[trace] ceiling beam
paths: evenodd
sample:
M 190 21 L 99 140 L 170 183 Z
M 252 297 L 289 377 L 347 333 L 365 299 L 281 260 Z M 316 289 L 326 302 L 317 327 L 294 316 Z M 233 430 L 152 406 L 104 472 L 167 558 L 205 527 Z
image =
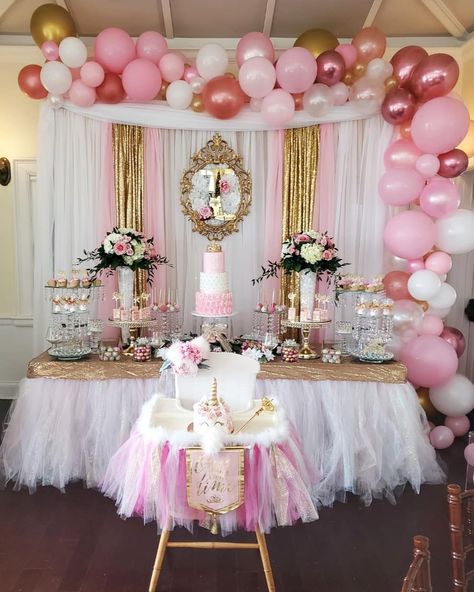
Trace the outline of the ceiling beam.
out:
M 164 23 L 165 35 L 168 39 L 172 39 L 174 36 L 174 32 L 171 11 L 170 4 L 170 0 L 161 0 L 161 4 L 163 19 Z
M 275 10 L 276 0 L 267 0 L 264 21 L 263 29 L 263 33 L 270 37 L 273 21 Z
M 443 0 L 420 0 L 432 14 L 445 28 L 451 35 L 457 38 L 464 38 L 467 34 L 467 30 L 448 7 Z
M 65 1 L 66 0 L 55 0 L 55 3 L 63 8 L 67 11 L 69 12 L 69 9 Z
M 372 26 L 376 18 L 378 12 L 383 2 L 383 0 L 373 0 L 373 2 L 370 9 L 364 22 L 363 27 L 364 28 Z
M 3 17 L 8 10 L 16 1 L 17 0 L 0 0 L 0 19 Z

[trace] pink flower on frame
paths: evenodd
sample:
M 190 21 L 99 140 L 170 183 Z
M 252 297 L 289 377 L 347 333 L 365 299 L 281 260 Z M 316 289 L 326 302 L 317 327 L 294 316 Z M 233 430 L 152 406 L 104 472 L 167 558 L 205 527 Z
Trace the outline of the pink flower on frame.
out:
M 213 213 L 211 208 L 208 206 L 202 206 L 199 211 L 199 215 L 202 220 L 206 220 L 212 217 Z
M 230 189 L 230 184 L 227 180 L 223 179 L 224 180 L 220 180 L 220 184 L 219 185 L 221 193 L 227 193 Z

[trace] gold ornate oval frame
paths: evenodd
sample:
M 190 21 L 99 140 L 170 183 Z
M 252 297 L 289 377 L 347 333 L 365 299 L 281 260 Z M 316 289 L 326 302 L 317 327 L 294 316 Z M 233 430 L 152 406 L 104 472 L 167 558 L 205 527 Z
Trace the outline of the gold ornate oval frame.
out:
M 193 225 L 192 230 L 206 237 L 211 241 L 220 241 L 226 236 L 239 231 L 238 225 L 248 213 L 251 205 L 251 180 L 250 173 L 244 170 L 242 166 L 242 158 L 233 150 L 227 144 L 217 132 L 212 139 L 208 141 L 206 145 L 192 156 L 192 166 L 184 172 L 181 181 L 181 199 L 182 211 L 191 221 Z M 194 174 L 209 164 L 225 164 L 234 171 L 239 181 L 241 200 L 233 218 L 218 226 L 212 226 L 206 223 L 192 207 L 189 197 L 192 187 L 192 181 Z

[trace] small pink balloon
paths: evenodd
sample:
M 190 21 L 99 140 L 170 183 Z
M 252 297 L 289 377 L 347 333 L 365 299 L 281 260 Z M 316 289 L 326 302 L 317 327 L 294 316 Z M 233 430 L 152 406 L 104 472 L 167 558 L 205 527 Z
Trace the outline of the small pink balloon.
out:
M 436 218 L 444 217 L 452 213 L 459 207 L 460 201 L 459 191 L 456 185 L 448 180 L 438 179 L 432 179 L 427 184 L 421 193 L 420 200 L 420 205 L 423 211 L 429 215 Z
M 249 96 L 253 98 L 262 98 L 269 94 L 273 89 L 276 81 L 276 72 L 272 63 L 264 57 L 254 57 L 245 61 L 240 68 L 239 73 L 239 83 L 243 91 Z
M 422 153 L 410 139 L 401 138 L 391 143 L 384 152 L 384 163 L 386 168 L 411 168 L 415 167 L 417 160 L 422 154 Z
M 284 51 L 279 58 L 276 65 L 276 73 L 278 82 L 281 88 L 289 93 L 299 93 L 304 92 L 311 87 L 315 80 L 317 72 L 317 68 L 316 61 L 311 53 L 306 49 L 302 47 L 293 47 Z
M 428 388 L 440 386 L 454 376 L 458 367 L 458 359 L 456 353 L 450 344 L 440 337 L 431 335 L 419 335 L 405 345 L 401 353 L 401 361 L 407 368 L 407 375 L 409 380 Z
M 463 436 L 469 431 L 470 427 L 470 422 L 468 416 L 462 415 L 464 416 L 450 416 L 446 417 L 444 421 L 444 425 L 449 428 L 453 432 L 454 436 L 459 437 Z
M 80 73 L 80 77 L 83 83 L 90 87 L 95 88 L 99 86 L 104 81 L 105 73 L 103 67 L 98 63 L 93 61 L 89 61 L 84 64 L 81 68 Z
M 448 152 L 439 155 L 439 162 L 440 164 L 438 174 L 443 177 L 448 178 L 453 178 L 460 175 L 467 169 L 469 162 L 467 154 L 461 149 L 456 148 Z
M 261 109 L 262 119 L 267 123 L 273 126 L 281 126 L 290 121 L 294 114 L 295 110 L 295 105 L 294 100 L 290 93 L 282 89 L 274 89 L 262 100 Z
M 275 51 L 272 42 L 268 36 L 261 32 L 250 32 L 243 36 L 239 41 L 236 48 L 236 60 L 239 67 L 247 60 L 254 57 L 264 57 L 273 63 L 275 59 Z
M 442 251 L 436 251 L 428 256 L 425 261 L 425 268 L 435 272 L 440 276 L 446 274 L 451 270 L 452 266 L 452 259 L 450 255 Z
M 384 236 L 385 245 L 396 256 L 407 259 L 416 259 L 421 257 L 431 250 L 435 242 L 437 233 L 435 225 L 431 218 L 424 213 L 418 211 L 411 210 L 401 212 L 390 218 L 385 227 Z
M 262 103 L 262 99 L 260 98 L 251 98 L 250 101 L 250 106 L 251 110 L 255 112 L 259 112 L 261 111 Z
M 184 73 L 183 77 L 186 82 L 190 83 L 192 79 L 198 76 L 199 76 L 199 74 L 196 68 L 192 66 L 188 66 L 190 67 L 186 67 Z
M 49 61 L 53 61 L 59 59 L 59 47 L 53 40 L 49 40 L 44 42 L 41 46 L 41 52 L 44 58 Z
M 467 445 L 465 449 L 464 450 L 464 456 L 466 461 L 470 466 L 474 466 L 474 443 L 470 443 L 472 444 Z
M 137 57 L 147 59 L 157 65 L 158 65 L 160 60 L 168 51 L 168 47 L 166 39 L 159 33 L 155 31 L 148 31 L 143 33 L 138 37 L 136 47 L 137 53 Z
M 420 335 L 432 335 L 439 336 L 443 330 L 444 326 L 442 319 L 434 315 L 429 314 L 425 313 L 422 322 L 419 332 Z
M 345 72 L 345 66 L 343 57 L 337 52 L 333 50 L 329 50 L 321 53 L 316 59 L 317 69 L 316 82 L 323 83 L 330 87 L 341 81 Z
M 440 336 L 445 341 L 454 348 L 455 351 L 458 358 L 462 356 L 465 350 L 465 339 L 463 333 L 455 327 L 445 326 Z
M 416 199 L 419 195 L 424 185 L 424 178 L 416 170 L 409 168 L 399 168 L 395 169 L 388 169 L 382 176 L 378 185 L 379 195 L 386 204 L 391 205 L 407 205 Z
M 416 164 L 416 170 L 427 179 L 435 175 L 438 171 L 440 165 L 440 161 L 435 155 L 431 154 L 423 154 L 417 159 Z
M 96 93 L 95 89 L 88 86 L 78 79 L 74 80 L 69 90 L 69 97 L 72 103 L 78 106 L 83 107 L 88 107 L 94 104 L 96 97 Z
M 145 102 L 153 100 L 160 90 L 162 82 L 160 71 L 157 66 L 148 60 L 140 58 L 138 58 L 128 64 L 125 69 L 122 76 L 122 83 L 125 91 L 131 100 L 141 102 Z
M 163 80 L 170 82 L 181 79 L 183 76 L 185 67 L 183 58 L 179 55 L 175 53 L 167 53 L 160 59 L 159 63 L 159 67 Z
M 349 93 L 349 87 L 342 82 L 338 82 L 333 85 L 330 89 L 334 99 L 334 105 L 340 106 L 346 103 L 348 99 Z
M 339 53 L 343 58 L 346 69 L 351 68 L 355 63 L 357 59 L 357 51 L 356 47 L 351 44 L 339 44 L 334 50 Z
M 420 259 L 415 259 L 407 261 L 406 267 L 408 272 L 412 274 L 418 271 L 425 269 L 425 265 L 424 260 L 419 258 Z
M 95 58 L 104 68 L 108 72 L 120 74 L 122 73 L 126 65 L 132 61 L 136 56 L 136 48 L 133 40 L 128 33 L 121 29 L 115 27 L 111 27 L 102 31 L 97 35 L 95 43 Z
M 439 449 L 445 449 L 452 445 L 454 441 L 454 435 L 451 429 L 445 426 L 436 426 L 429 434 L 430 441 L 434 448 Z

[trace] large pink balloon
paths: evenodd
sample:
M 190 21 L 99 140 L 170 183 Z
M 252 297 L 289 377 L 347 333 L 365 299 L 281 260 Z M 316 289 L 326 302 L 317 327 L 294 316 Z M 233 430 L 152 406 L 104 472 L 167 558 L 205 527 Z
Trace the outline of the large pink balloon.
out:
M 306 49 L 302 47 L 293 47 L 283 52 L 277 62 L 276 67 L 277 81 L 281 88 L 290 93 L 298 93 L 305 92 L 314 82 L 316 77 L 317 69 L 316 61 L 311 53 Z
M 160 60 L 168 51 L 168 47 L 166 39 L 159 33 L 155 31 L 148 31 L 143 33 L 138 37 L 136 47 L 137 53 L 137 57 L 147 59 L 151 61 L 156 65 L 158 65 Z
M 433 428 L 428 436 L 433 447 L 437 449 L 445 449 L 452 445 L 454 441 L 454 434 L 451 429 L 446 426 L 441 426 L 441 425 Z
M 181 79 L 184 73 L 185 66 L 183 57 L 178 54 L 169 52 L 162 56 L 159 62 L 159 67 L 163 80 L 170 82 Z
M 237 80 L 224 75 L 212 78 L 206 84 L 203 90 L 202 97 L 205 109 L 210 115 L 219 119 L 230 119 L 239 113 L 243 106 L 245 101 L 245 96 Z
M 418 197 L 423 188 L 425 182 L 423 177 L 419 172 L 414 169 L 406 168 L 398 168 L 396 169 L 388 169 L 382 176 L 378 185 L 379 194 L 384 202 L 389 205 L 407 205 Z
M 438 172 L 439 175 L 446 178 L 452 178 L 460 175 L 467 169 L 469 162 L 467 154 L 461 149 L 456 148 L 448 152 L 439 155 L 440 166 Z
M 422 386 L 430 388 L 439 386 L 448 381 L 451 377 L 455 375 L 458 365 L 458 361 L 456 353 L 452 347 L 446 341 L 440 337 L 431 335 L 422 335 L 415 338 L 405 345 L 401 353 L 401 360 L 407 368 L 408 379 Z
M 294 114 L 295 108 L 294 100 L 291 94 L 282 89 L 274 89 L 262 100 L 261 111 L 262 119 L 267 123 L 274 126 L 280 126 L 290 121 Z
M 95 43 L 95 58 L 104 68 L 107 72 L 116 73 L 122 73 L 127 64 L 131 62 L 136 56 L 136 48 L 133 40 L 128 33 L 121 29 L 113 27 L 104 30 L 98 34 Z
M 317 69 L 316 82 L 322 83 L 328 86 L 332 86 L 341 81 L 345 72 L 345 65 L 343 57 L 337 52 L 332 50 L 322 52 L 316 59 Z
M 445 418 L 444 422 L 445 426 L 449 428 L 453 432 L 454 436 L 459 437 L 463 436 L 469 431 L 470 427 L 470 423 L 469 418 L 465 415 L 460 416 L 449 416 Z
M 357 49 L 360 62 L 366 64 L 375 58 L 381 58 L 385 52 L 386 44 L 386 37 L 384 33 L 375 27 L 367 27 L 358 32 L 353 39 L 352 43 Z
M 254 57 L 264 57 L 273 63 L 275 58 L 275 53 L 273 45 L 269 37 L 261 32 L 250 32 L 243 36 L 239 41 L 236 48 L 236 60 L 239 67 L 247 60 Z
M 355 63 L 357 59 L 357 51 L 356 47 L 351 44 L 339 44 L 334 50 L 341 55 L 344 61 L 346 69 L 351 68 Z
M 451 327 L 447 326 L 443 330 L 440 336 L 443 339 L 454 348 L 458 358 L 461 357 L 465 350 L 465 339 L 463 333 L 455 327 Z
M 240 68 L 239 73 L 239 82 L 242 89 L 249 97 L 256 98 L 263 98 L 273 90 L 276 80 L 276 72 L 272 63 L 264 57 L 254 57 L 245 61 Z
M 438 336 L 442 333 L 444 326 L 442 319 L 437 316 L 430 314 L 425 313 L 419 331 L 419 335 L 433 335 Z
M 421 257 L 429 251 L 435 243 L 436 235 L 436 228 L 431 218 L 422 212 L 410 210 L 399 213 L 392 217 L 388 222 L 385 228 L 384 235 L 384 240 L 387 247 L 393 254 L 406 259 L 415 259 Z
M 78 106 L 83 107 L 88 107 L 94 104 L 96 97 L 96 93 L 95 89 L 87 86 L 82 80 L 78 79 L 73 81 L 71 86 L 69 90 L 69 97 L 72 103 Z
M 435 272 L 439 275 L 447 274 L 451 270 L 452 264 L 452 259 L 450 255 L 442 251 L 436 251 L 428 256 L 425 261 L 425 268 Z
M 428 55 L 425 49 L 418 46 L 407 46 L 402 48 L 395 53 L 390 61 L 393 67 L 393 74 L 398 81 L 400 86 L 403 87 L 407 86 L 411 79 L 413 71 L 420 61 Z
M 432 217 L 439 218 L 449 215 L 459 207 L 460 199 L 459 191 L 456 185 L 448 180 L 436 178 L 429 181 L 421 193 L 420 200 L 420 205 L 423 211 Z
M 384 156 L 384 163 L 386 168 L 411 168 L 415 167 L 417 160 L 422 154 L 422 153 L 410 139 L 401 138 L 390 144 L 385 151 Z
M 146 59 L 138 58 L 126 66 L 122 76 L 122 83 L 125 91 L 131 100 L 145 102 L 153 100 L 160 90 L 162 82 L 160 71 L 155 64 Z
M 395 88 L 387 94 L 382 104 L 382 115 L 387 122 L 393 125 L 399 125 L 411 120 L 415 113 L 416 107 L 415 98 L 407 89 Z
M 422 59 L 413 71 L 410 82 L 409 87 L 411 91 L 419 101 L 425 102 L 434 98 L 446 95 L 454 88 L 459 76 L 459 68 L 455 59 L 448 54 L 438 53 L 427 56 Z
M 411 126 L 411 136 L 417 147 L 424 152 L 435 154 L 448 152 L 457 146 L 464 138 L 469 128 L 469 113 L 466 107 L 462 102 L 451 97 L 438 97 L 427 102 L 418 109 L 413 118 Z

